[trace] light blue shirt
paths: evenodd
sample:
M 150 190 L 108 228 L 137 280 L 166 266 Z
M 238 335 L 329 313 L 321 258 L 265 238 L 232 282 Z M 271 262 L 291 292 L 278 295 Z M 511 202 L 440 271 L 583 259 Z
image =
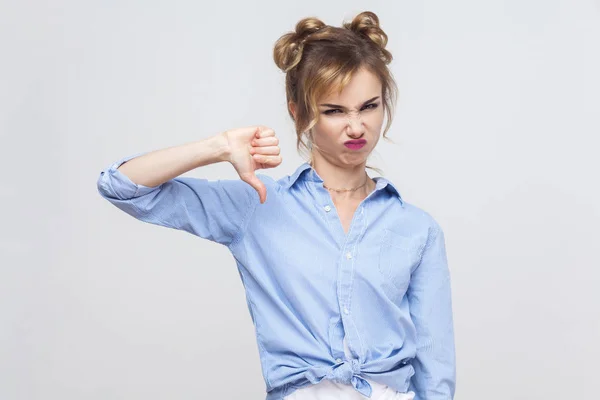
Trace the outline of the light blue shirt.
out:
M 267 201 L 260 205 L 258 193 L 243 180 L 211 180 L 180 176 L 154 188 L 135 184 L 116 168 L 137 155 L 120 160 L 102 171 L 97 183 L 100 194 L 117 207 L 141 221 L 184 231 L 227 246 L 235 259 L 245 290 L 248 307 L 255 329 L 260 361 L 267 392 L 267 400 L 281 400 L 298 388 L 327 379 L 349 384 L 369 398 L 372 390 L 369 380 L 385 384 L 400 392 L 415 391 L 417 400 L 453 399 L 455 389 L 455 354 L 450 280 L 443 230 L 430 214 L 404 201 L 395 186 L 383 177 L 374 177 L 377 186 L 358 206 L 346 235 L 328 190 L 323 187 L 323 180 L 308 163 L 301 164 L 293 174 L 277 180 L 262 174 L 256 174 L 267 188 Z M 344 335 L 352 357 L 345 357 L 343 343 Z

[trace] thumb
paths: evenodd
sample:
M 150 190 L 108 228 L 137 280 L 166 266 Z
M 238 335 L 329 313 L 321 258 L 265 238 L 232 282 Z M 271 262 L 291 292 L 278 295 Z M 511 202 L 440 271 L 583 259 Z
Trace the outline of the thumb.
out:
M 258 193 L 259 195 L 261 205 L 262 204 L 266 201 L 267 191 L 265 185 L 253 172 L 246 177 L 246 182 L 252 186 Z

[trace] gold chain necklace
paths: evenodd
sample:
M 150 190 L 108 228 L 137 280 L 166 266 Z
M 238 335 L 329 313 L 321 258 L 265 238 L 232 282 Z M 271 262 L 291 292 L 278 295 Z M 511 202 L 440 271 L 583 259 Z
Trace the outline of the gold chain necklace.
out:
M 354 188 L 348 188 L 350 189 L 345 188 L 337 189 L 331 188 L 323 184 L 323 187 L 329 190 L 337 192 L 355 191 L 358 189 L 366 185 L 368 181 L 368 176 L 367 178 L 363 184 Z

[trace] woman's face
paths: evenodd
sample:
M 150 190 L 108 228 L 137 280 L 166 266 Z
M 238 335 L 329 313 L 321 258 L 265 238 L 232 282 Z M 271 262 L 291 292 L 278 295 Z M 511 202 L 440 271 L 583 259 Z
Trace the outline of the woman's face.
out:
M 328 162 L 341 166 L 354 166 L 365 164 L 369 155 L 375 147 L 379 139 L 384 119 L 384 114 L 382 98 L 382 85 L 376 75 L 364 68 L 356 72 L 340 94 L 334 93 L 325 96 L 317 102 L 319 110 L 319 120 L 312 129 L 313 149 L 313 157 L 318 156 L 325 158 Z

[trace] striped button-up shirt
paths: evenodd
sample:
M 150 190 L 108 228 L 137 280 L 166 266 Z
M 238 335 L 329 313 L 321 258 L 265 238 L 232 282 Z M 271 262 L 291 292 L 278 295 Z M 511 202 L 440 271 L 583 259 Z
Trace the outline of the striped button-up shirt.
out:
M 373 380 L 401 392 L 415 391 L 415 400 L 453 399 L 455 389 L 455 353 L 450 281 L 443 230 L 431 215 L 419 208 L 404 201 L 396 187 L 384 177 L 374 177 L 377 186 L 357 207 L 347 234 L 344 229 L 328 190 L 323 187 L 323 180 L 308 163 L 303 163 L 290 175 L 275 179 L 263 174 L 256 174 L 267 188 L 267 201 L 261 205 L 257 192 L 243 180 L 212 180 L 180 176 L 155 187 L 148 187 L 134 183 L 116 168 L 136 155 L 119 160 L 102 171 L 97 182 L 99 193 L 117 207 L 141 221 L 185 231 L 228 247 L 236 262 L 243 285 L 251 318 L 255 328 L 257 344 L 268 400 L 279 400 L 301 387 L 327 379 L 348 384 L 370 398 Z M 352 356 L 345 356 L 344 343 Z

